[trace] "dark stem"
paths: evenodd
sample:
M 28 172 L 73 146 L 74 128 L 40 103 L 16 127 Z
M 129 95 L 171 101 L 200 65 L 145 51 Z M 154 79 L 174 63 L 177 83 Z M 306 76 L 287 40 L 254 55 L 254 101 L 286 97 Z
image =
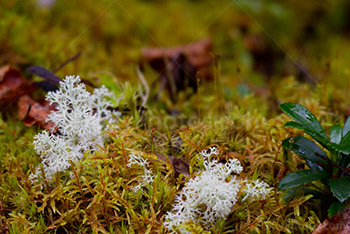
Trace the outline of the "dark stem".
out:
M 332 161 L 327 157 L 316 152 L 315 155 L 323 159 L 328 162 L 331 166 L 338 168 L 340 170 L 345 174 L 349 176 L 350 176 L 350 172 L 345 169 L 338 164 Z
M 80 57 L 81 53 L 82 52 L 78 52 L 77 54 L 72 57 L 68 59 L 57 68 L 52 72 L 55 73 L 61 69 L 70 62 L 74 61 L 75 60 L 79 57 Z

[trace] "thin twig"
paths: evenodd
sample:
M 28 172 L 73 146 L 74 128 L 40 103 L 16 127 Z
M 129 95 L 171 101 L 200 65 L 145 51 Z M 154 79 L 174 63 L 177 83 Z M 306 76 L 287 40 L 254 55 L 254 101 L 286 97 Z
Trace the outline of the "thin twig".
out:
M 338 164 L 334 162 L 327 157 L 316 152 L 315 151 L 315 155 L 323 159 L 329 163 L 330 165 L 335 167 L 342 171 L 343 173 L 349 176 L 350 176 L 350 172 L 345 169 Z
M 54 70 L 53 69 L 53 73 L 55 73 L 61 69 L 70 62 L 71 62 L 75 60 L 79 57 L 80 57 L 81 53 L 82 52 L 78 52 L 77 54 L 72 57 L 69 58 L 64 62 L 57 68 Z

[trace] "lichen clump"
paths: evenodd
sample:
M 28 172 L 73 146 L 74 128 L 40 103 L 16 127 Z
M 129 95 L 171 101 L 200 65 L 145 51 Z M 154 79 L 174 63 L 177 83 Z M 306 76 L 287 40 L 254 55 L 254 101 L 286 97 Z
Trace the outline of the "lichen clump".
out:
M 41 156 L 46 178 L 51 178 L 53 174 L 67 169 L 71 165 L 70 160 L 77 161 L 82 160 L 83 156 L 86 151 L 93 152 L 97 150 L 99 146 L 103 146 L 103 139 L 102 132 L 106 126 L 105 121 L 113 121 L 113 112 L 107 109 L 111 104 L 107 98 L 113 95 L 103 86 L 94 90 L 93 95 L 86 90 L 85 84 L 81 83 L 79 76 L 68 76 L 61 81 L 59 90 L 52 92 L 48 92 L 45 99 L 55 106 L 56 110 L 51 112 L 46 121 L 53 122 L 54 126 L 51 133 L 46 130 L 36 135 L 33 142 L 36 153 Z M 37 173 L 32 175 L 32 179 L 37 178 L 40 167 L 37 167 Z M 58 132 L 53 134 L 54 130 Z
M 174 230 L 178 230 L 182 233 L 190 233 L 181 227 L 177 229 L 178 226 L 190 221 L 199 222 L 205 227 L 215 223 L 218 218 L 226 218 L 237 201 L 239 192 L 243 189 L 243 192 L 247 195 L 241 200 L 244 200 L 249 197 L 253 199 L 265 199 L 265 197 L 270 191 L 269 186 L 265 183 L 258 180 L 252 183 L 248 182 L 244 179 L 242 179 L 237 176 L 243 169 L 240 163 L 237 159 L 231 159 L 225 164 L 220 163 L 216 160 L 210 160 L 211 155 L 218 155 L 218 150 L 214 147 L 210 147 L 208 151 L 202 151 L 201 156 L 203 157 L 205 170 L 199 175 L 188 181 L 182 191 L 176 195 L 175 202 L 172 212 L 169 212 L 166 216 L 165 226 L 170 229 Z M 232 172 L 236 175 L 231 176 Z

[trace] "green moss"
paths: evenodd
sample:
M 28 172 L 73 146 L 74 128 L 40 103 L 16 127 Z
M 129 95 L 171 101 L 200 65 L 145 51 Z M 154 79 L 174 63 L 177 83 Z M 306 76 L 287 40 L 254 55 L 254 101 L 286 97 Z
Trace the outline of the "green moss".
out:
M 25 77 L 40 80 L 23 71 L 28 65 L 41 65 L 52 71 L 81 50 L 82 56 L 55 73 L 60 77 L 76 73 L 98 85 L 104 84 L 124 100 L 115 100 L 115 104 L 124 114 L 117 125 L 109 127 L 106 133 L 110 138 L 105 147 L 93 155 L 86 154 L 82 162 L 73 162 L 70 170 L 56 175 L 53 181 L 42 179 L 35 183 L 29 180 L 29 176 L 40 162 L 32 146 L 33 137 L 40 131 L 37 127 L 26 127 L 16 116 L 15 102 L 0 119 L 0 232 L 21 233 L 166 233 L 163 223 L 165 214 L 171 210 L 175 195 L 181 189 L 188 178 L 184 176 L 176 177 L 172 165 L 157 158 L 154 153 L 174 156 L 189 164 L 191 176 L 200 170 L 203 163 L 198 158 L 198 153 L 210 146 L 217 146 L 220 152 L 218 160 L 239 159 L 244 168 L 242 176 L 249 178 L 260 178 L 275 188 L 287 170 L 296 171 L 303 161 L 294 154 L 283 151 L 281 141 L 287 137 L 297 135 L 298 131 L 281 127 L 288 119 L 277 109 L 280 103 L 293 102 L 302 104 L 315 114 L 327 131 L 335 123 L 343 124 L 349 112 L 350 101 L 347 97 L 349 92 L 349 46 L 346 32 L 346 5 L 290 0 L 280 3 L 270 1 L 229 3 L 224 1 L 153 1 L 127 0 L 111 2 L 107 0 L 95 1 L 57 1 L 52 8 L 38 7 L 35 0 L 21 1 L 1 1 L 0 26 L 0 64 L 11 64 L 21 69 Z M 142 101 L 145 87 L 140 84 L 135 68 L 141 60 L 140 49 L 145 46 L 166 47 L 189 43 L 208 36 L 213 40 L 218 61 L 214 68 L 216 81 L 201 81 L 198 90 L 192 96 L 190 88 L 177 94 L 177 103 L 172 102 L 166 90 L 161 90 L 158 74 L 146 66 L 143 73 L 151 89 L 144 114 L 136 110 Z M 237 203 L 226 220 L 217 220 L 210 233 L 311 233 L 322 219 L 323 212 L 318 203 L 309 202 L 310 196 L 299 195 L 284 203 L 284 193 L 274 190 L 264 202 Z M 276 55 L 273 75 L 269 77 L 255 70 L 254 53 L 247 44 L 253 38 L 261 39 L 262 45 L 270 49 L 263 60 Z M 129 154 L 137 152 L 146 157 L 155 176 L 154 184 L 146 184 L 138 193 L 131 190 L 142 178 L 143 169 L 127 166 Z M 182 225 L 195 233 L 205 233 L 203 227 L 190 222 Z M 311 77 L 301 75 L 297 64 L 304 66 Z M 36 97 L 42 97 L 43 93 L 35 93 Z M 305 81 L 312 77 L 311 85 Z

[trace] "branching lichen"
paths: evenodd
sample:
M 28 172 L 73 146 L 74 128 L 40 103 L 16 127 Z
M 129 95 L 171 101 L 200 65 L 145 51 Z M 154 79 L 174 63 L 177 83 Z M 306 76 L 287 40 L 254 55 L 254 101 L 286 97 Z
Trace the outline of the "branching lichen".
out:
M 225 219 L 230 213 L 232 208 L 237 202 L 239 192 L 243 189 L 247 196 L 243 200 L 247 197 L 251 197 L 255 199 L 264 199 L 266 195 L 270 192 L 270 188 L 266 183 L 258 181 L 251 183 L 246 182 L 246 180 L 239 178 L 237 175 L 231 176 L 231 173 L 239 174 L 243 169 L 240 163 L 237 159 L 231 159 L 225 164 L 220 163 L 216 160 L 210 160 L 211 154 L 218 155 L 218 150 L 214 147 L 210 147 L 208 151 L 202 151 L 201 156 L 206 160 L 204 163 L 205 170 L 199 175 L 188 181 L 182 191 L 176 195 L 175 202 L 172 212 L 167 213 L 166 218 L 165 226 L 170 229 L 175 230 L 181 224 L 191 221 L 202 224 L 205 228 L 216 222 L 220 218 Z M 189 233 L 181 226 L 178 230 L 182 233 Z
M 104 86 L 95 90 L 93 94 L 89 93 L 86 89 L 84 84 L 80 82 L 79 76 L 67 76 L 64 80 L 60 82 L 60 89 L 54 92 L 48 92 L 46 99 L 50 104 L 55 106 L 57 110 L 50 113 L 46 121 L 54 122 L 54 128 L 51 130 L 59 132 L 55 134 L 46 131 L 46 130 L 36 135 L 33 142 L 35 151 L 41 156 L 44 169 L 47 178 L 51 178 L 54 173 L 63 171 L 70 167 L 70 161 L 80 161 L 86 151 L 92 152 L 98 150 L 98 146 L 103 146 L 103 140 L 102 131 L 106 125 L 105 121 L 113 121 L 113 113 L 106 108 L 112 105 L 106 98 L 112 96 Z M 37 173 L 30 176 L 34 179 L 37 178 L 39 167 L 37 167 Z

